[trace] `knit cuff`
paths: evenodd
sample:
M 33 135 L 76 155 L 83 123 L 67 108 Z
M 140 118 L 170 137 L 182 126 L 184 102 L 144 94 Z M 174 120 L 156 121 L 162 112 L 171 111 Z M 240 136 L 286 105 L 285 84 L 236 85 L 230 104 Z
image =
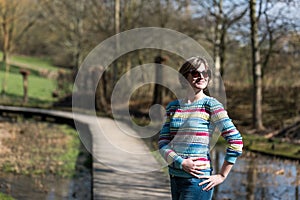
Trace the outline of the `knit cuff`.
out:
M 184 159 L 182 157 L 178 156 L 177 156 L 174 162 L 175 168 L 182 169 L 182 163 Z
M 226 154 L 225 159 L 226 161 L 233 164 L 236 162 L 237 158 L 238 157 L 227 155 Z

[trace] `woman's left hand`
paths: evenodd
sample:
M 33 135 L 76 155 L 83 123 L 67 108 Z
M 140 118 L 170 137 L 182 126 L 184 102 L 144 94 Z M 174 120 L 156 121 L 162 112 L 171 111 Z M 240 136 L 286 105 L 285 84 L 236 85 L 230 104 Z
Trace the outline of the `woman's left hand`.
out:
M 198 178 L 208 179 L 204 181 L 199 184 L 199 186 L 203 185 L 207 183 L 208 183 L 206 187 L 203 188 L 203 190 L 207 191 L 220 184 L 226 179 L 226 177 L 220 174 L 215 174 L 217 175 L 205 176 L 201 176 Z

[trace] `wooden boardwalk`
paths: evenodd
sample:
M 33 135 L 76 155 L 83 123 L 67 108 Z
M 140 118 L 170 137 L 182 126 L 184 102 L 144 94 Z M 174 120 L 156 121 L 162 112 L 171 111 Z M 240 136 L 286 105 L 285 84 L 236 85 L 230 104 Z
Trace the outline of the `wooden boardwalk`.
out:
M 93 158 L 93 199 L 107 200 L 120 199 L 127 199 L 131 200 L 144 199 L 160 199 L 164 200 L 171 199 L 169 185 L 169 181 L 167 175 L 162 172 L 160 165 L 152 155 L 143 141 L 137 137 L 127 135 L 119 128 L 115 124 L 114 120 L 107 118 L 94 117 L 80 114 L 73 114 L 69 112 L 59 111 L 54 111 L 30 108 L 24 108 L 0 106 L 0 112 L 11 112 L 44 116 L 64 118 L 87 124 L 92 137 L 92 145 L 87 149 L 92 151 Z
M 154 199 L 170 199 L 169 186 L 166 175 L 162 171 L 158 170 L 160 166 L 153 156 L 150 153 L 144 142 L 136 137 L 125 135 L 119 128 L 115 128 L 114 121 L 106 118 L 100 118 L 99 121 L 102 130 L 102 134 L 99 134 L 99 129 L 92 129 L 93 135 L 93 144 L 97 144 L 93 147 L 94 155 L 98 157 L 94 160 L 100 160 L 94 162 L 94 199 Z

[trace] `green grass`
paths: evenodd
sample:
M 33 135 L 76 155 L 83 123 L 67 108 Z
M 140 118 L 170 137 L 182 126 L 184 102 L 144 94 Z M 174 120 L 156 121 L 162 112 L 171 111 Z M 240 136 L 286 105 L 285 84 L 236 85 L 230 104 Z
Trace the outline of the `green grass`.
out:
M 35 106 L 35 104 L 47 104 L 53 102 L 54 100 L 52 96 L 52 92 L 56 89 L 56 84 L 55 80 L 48 79 L 41 77 L 33 75 L 28 76 L 28 89 L 29 105 L 27 106 Z M 18 105 L 22 104 L 23 92 L 23 80 L 21 74 L 14 73 L 10 73 L 7 80 L 7 84 L 6 93 L 4 97 L 1 97 L 0 102 L 7 105 L 7 104 L 12 105 Z M 3 71 L 0 71 L 0 87 L 2 91 L 2 87 L 5 74 Z
M 19 67 L 15 65 L 10 65 L 9 73 L 10 72 L 12 74 L 19 74 L 20 76 L 20 67 Z M 40 76 L 39 71 L 32 69 L 28 69 L 30 72 L 31 77 L 32 75 L 36 76 Z M 3 66 L 3 62 L 0 62 L 0 71 L 4 73 L 6 70 Z
M 28 84 L 29 84 L 29 88 L 28 95 L 34 97 L 35 97 L 41 100 L 45 100 L 49 101 L 53 100 L 52 97 L 52 91 L 54 91 L 56 87 L 55 82 L 52 80 L 42 78 L 33 76 L 31 77 L 29 77 Z
M 63 133 L 71 136 L 72 138 L 67 145 L 67 150 L 63 153 L 56 157 L 56 161 L 59 163 L 64 163 L 57 169 L 57 174 L 62 177 L 70 177 L 75 175 L 76 167 L 76 161 L 79 155 L 80 151 L 80 141 L 77 133 L 76 130 L 66 125 L 60 125 L 60 129 Z
M 4 194 L 0 192 L 0 200 L 14 200 L 14 198 L 8 195 Z
M 11 63 L 9 72 L 6 85 L 7 85 L 5 94 L 0 97 L 0 104 L 5 105 L 19 106 L 40 107 L 51 107 L 52 103 L 56 101 L 52 96 L 53 91 L 57 90 L 57 80 L 52 79 L 41 75 L 41 71 L 46 70 L 47 75 L 52 72 L 56 72 L 59 68 L 53 65 L 49 59 L 15 55 L 16 56 L 11 56 L 10 61 Z M 30 74 L 28 77 L 28 102 L 25 106 L 23 103 L 23 80 L 22 76 L 19 72 L 21 68 L 25 68 L 29 70 Z M 3 88 L 3 83 L 5 75 L 5 68 L 0 60 L 0 93 Z M 2 52 L 0 52 L 0 58 L 2 60 Z M 63 91 L 60 95 L 65 95 Z
M 46 69 L 52 71 L 57 71 L 59 68 L 56 66 L 54 66 L 49 58 L 43 58 L 33 57 L 18 55 L 12 55 L 9 60 L 13 63 L 19 63 L 23 65 L 25 65 L 34 70 Z M 3 55 L 1 51 L 0 54 L 1 61 Z

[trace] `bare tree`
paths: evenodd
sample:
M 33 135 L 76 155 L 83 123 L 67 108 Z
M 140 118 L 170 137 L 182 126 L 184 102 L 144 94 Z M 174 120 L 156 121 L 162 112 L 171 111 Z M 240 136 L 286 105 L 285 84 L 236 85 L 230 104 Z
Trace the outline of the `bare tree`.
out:
M 116 41 L 115 46 L 116 44 L 116 51 L 118 55 L 119 49 L 120 51 L 120 46 L 119 35 L 118 35 L 120 32 L 120 13 L 121 15 L 120 8 L 120 0 L 115 0 L 115 19 L 114 17 L 115 31 Z M 113 74 L 112 72 L 113 79 L 113 83 L 112 87 L 114 87 L 115 82 L 116 83 L 118 76 L 118 67 L 119 63 L 120 62 L 116 61 L 113 67 Z
M 295 19 L 287 15 L 290 11 L 290 7 L 293 6 L 292 2 L 281 2 L 281 5 L 276 2 L 266 0 L 266 1 L 261 0 L 259 4 L 258 20 L 260 21 L 259 32 L 260 32 L 259 36 L 260 40 L 259 41 L 259 47 L 263 50 L 263 54 L 261 60 L 262 66 L 262 70 L 263 76 L 266 69 L 270 68 L 268 65 L 271 58 L 274 54 L 279 53 L 282 48 L 283 48 L 283 44 L 279 44 L 283 40 L 288 40 L 289 36 L 294 33 L 297 32 L 297 28 L 299 28 L 299 23 L 296 22 Z M 279 10 L 277 6 L 282 6 Z
M 256 129 L 260 130 L 264 129 L 262 116 L 263 82 L 263 78 L 267 70 L 271 71 L 276 69 L 276 65 L 269 66 L 272 57 L 276 54 L 280 53 L 284 45 L 285 41 L 289 40 L 291 34 L 297 31 L 298 24 L 288 15 L 291 2 L 277 2 L 266 0 L 262 0 L 258 1 L 254 0 L 249 2 L 250 14 L 251 35 L 252 61 L 253 87 L 253 124 Z
M 189 11 L 188 13 L 189 2 L 185 0 L 183 1 L 176 1 L 175 6 L 170 0 L 167 0 L 163 1 L 155 1 L 156 5 L 156 6 L 154 10 L 157 14 L 158 20 L 158 25 L 163 28 L 174 25 L 170 24 L 172 20 L 176 21 L 176 15 L 178 17 L 181 10 L 185 9 L 185 11 L 182 15 L 183 19 L 184 18 L 188 17 Z M 155 70 L 156 82 L 161 82 L 162 78 L 164 77 L 163 72 L 160 65 L 161 64 L 166 61 L 166 56 L 162 55 L 162 51 L 160 49 L 154 59 L 154 61 L 156 66 Z M 154 84 L 154 88 L 152 100 L 152 104 L 162 104 L 166 92 L 165 88 L 158 84 Z
M 158 8 L 159 18 L 159 23 L 160 27 L 165 27 L 169 20 L 170 15 L 168 15 L 168 11 L 170 2 L 169 0 L 164 1 L 165 5 L 160 1 L 156 1 L 158 5 L 157 8 Z M 156 83 L 160 83 L 162 79 L 163 75 L 163 72 L 161 68 L 161 65 L 165 60 L 162 55 L 162 51 L 160 50 L 159 49 L 158 55 L 154 58 L 154 62 L 156 66 L 155 69 L 155 73 Z M 164 92 L 164 88 L 160 85 L 155 83 L 154 88 L 152 100 L 152 104 L 162 104 L 163 100 Z
M 248 7 L 245 2 L 226 1 L 220 0 L 214 0 L 212 1 L 203 1 L 199 4 L 201 9 L 197 12 L 204 14 L 200 14 L 201 18 L 205 19 L 206 23 L 206 27 L 202 27 L 201 32 L 205 37 L 204 39 L 208 41 L 212 44 L 213 50 L 213 55 L 215 64 L 214 79 L 213 81 L 214 85 L 214 90 L 218 93 L 221 88 L 220 78 L 224 75 L 225 71 L 225 67 L 227 47 L 229 42 L 228 39 L 228 33 L 231 27 L 241 19 L 247 14 Z
M 64 49 L 70 53 L 71 57 L 71 62 L 68 66 L 73 66 L 75 72 L 79 67 L 83 59 L 86 46 L 84 46 L 84 42 L 86 39 L 85 20 L 87 11 L 88 1 L 84 0 L 72 1 L 68 0 L 64 1 L 52 0 L 45 0 L 39 5 L 43 8 L 44 12 L 42 13 L 45 20 L 47 21 L 50 31 L 58 37 L 57 43 L 53 44 L 57 49 Z M 65 61 L 68 56 L 64 53 Z
M 18 42 L 23 36 L 34 24 L 36 20 L 38 15 L 34 15 L 37 14 L 30 9 L 35 9 L 35 4 L 32 4 L 31 8 L 27 5 L 32 1 L 24 1 L 20 2 L 16 0 L 0 0 L 0 28 L 2 39 L 2 45 L 1 49 L 3 53 L 2 64 L 3 62 L 3 68 L 5 68 L 5 76 L 3 80 L 2 87 L 2 94 L 6 94 L 7 83 L 10 67 L 9 63 L 8 63 L 10 55 L 13 51 L 15 47 L 14 44 Z
M 260 57 L 260 53 L 258 37 L 258 19 L 256 15 L 256 0 L 250 0 L 249 3 L 250 12 L 251 32 L 252 61 L 253 79 L 253 123 L 255 128 L 259 130 L 263 130 L 264 129 L 262 117 L 262 69 Z

